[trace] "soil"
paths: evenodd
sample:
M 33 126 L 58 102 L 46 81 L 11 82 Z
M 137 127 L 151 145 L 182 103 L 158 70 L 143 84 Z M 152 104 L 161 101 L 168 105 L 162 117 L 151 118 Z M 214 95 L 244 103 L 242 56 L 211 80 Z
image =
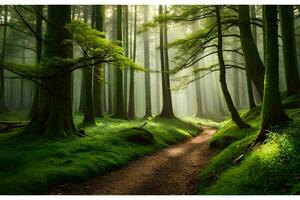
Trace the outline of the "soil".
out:
M 202 133 L 195 137 L 178 144 L 169 147 L 161 151 L 132 162 L 120 169 L 112 171 L 102 176 L 90 179 L 85 182 L 78 184 L 65 184 L 53 189 L 49 194 L 80 195 L 145 195 L 149 194 L 154 195 L 186 195 L 195 193 L 199 175 L 205 168 L 208 164 L 215 151 L 209 148 L 209 140 L 216 130 L 212 128 L 204 127 Z

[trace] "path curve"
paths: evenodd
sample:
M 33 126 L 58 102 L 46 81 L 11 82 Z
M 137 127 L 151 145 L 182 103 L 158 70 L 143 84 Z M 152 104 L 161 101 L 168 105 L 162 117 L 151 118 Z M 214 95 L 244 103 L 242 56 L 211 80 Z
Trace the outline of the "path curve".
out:
M 103 176 L 96 177 L 79 184 L 64 184 L 52 190 L 49 194 L 84 195 L 130 195 L 163 194 L 167 195 L 178 194 L 193 194 L 196 189 L 196 184 L 198 180 L 199 174 L 207 165 L 215 150 L 209 149 L 209 140 L 216 130 L 212 128 L 204 127 L 202 132 L 197 136 L 176 145 L 171 146 L 159 152 L 142 158 L 138 160 L 134 161 L 120 169 L 108 173 Z

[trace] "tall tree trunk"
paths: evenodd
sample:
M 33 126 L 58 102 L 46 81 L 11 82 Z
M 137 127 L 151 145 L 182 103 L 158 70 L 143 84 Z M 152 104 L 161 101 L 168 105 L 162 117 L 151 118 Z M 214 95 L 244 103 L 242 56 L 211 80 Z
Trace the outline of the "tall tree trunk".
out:
M 240 77 L 239 72 L 240 74 L 239 69 L 233 69 L 233 73 L 234 89 L 234 102 L 237 109 L 240 109 L 241 108 L 240 97 L 241 93 L 240 95 L 240 86 L 239 81 Z M 238 53 L 234 52 L 232 54 L 232 59 L 234 63 L 237 63 L 238 61 L 237 54 Z M 234 49 L 236 50 L 238 49 L 238 45 L 237 47 L 236 42 L 234 42 Z
M 295 33 L 294 20 L 294 10 L 292 5 L 280 5 L 279 8 L 280 17 L 282 41 L 283 55 L 284 61 L 285 73 L 287 89 L 287 95 L 292 95 L 299 94 L 300 92 L 300 84 L 298 70 L 297 56 L 296 47 Z
M 252 78 L 251 79 L 256 87 L 258 92 L 261 98 L 263 96 L 264 78 L 265 69 L 262 61 L 259 55 L 257 48 L 253 39 L 250 23 L 249 14 L 249 6 L 245 5 L 239 5 L 238 7 L 239 23 L 240 34 L 241 38 L 241 42 L 247 70 L 248 76 Z
M 45 134 L 54 137 L 62 137 L 72 135 L 79 135 L 73 121 L 71 95 L 71 76 L 69 72 L 68 74 L 61 76 L 56 76 L 46 79 L 42 79 L 41 83 L 42 85 L 40 100 L 40 106 L 37 114 L 34 116 L 26 130 L 29 133 Z M 50 59 L 54 57 L 67 58 L 72 58 L 72 45 L 64 43 L 63 41 L 71 38 L 70 34 L 65 27 L 71 20 L 71 6 L 55 5 L 48 5 L 47 29 L 46 40 L 44 51 L 44 57 Z M 53 69 L 54 71 L 58 68 L 54 65 Z
M 289 119 L 285 113 L 282 107 L 279 89 L 279 63 L 278 40 L 278 35 L 277 12 L 277 6 L 267 5 L 269 6 L 264 6 L 264 12 L 266 41 L 266 62 L 266 66 L 265 83 L 263 103 L 261 118 L 261 125 L 259 133 L 253 145 L 263 141 L 266 137 L 267 131 L 274 126 L 283 123 L 287 122 Z
M 169 63 L 168 52 L 168 48 L 165 47 L 168 42 L 167 27 L 167 23 L 162 23 L 160 26 L 160 49 L 161 61 L 162 81 L 163 101 L 162 111 L 161 112 L 159 116 L 161 117 L 168 118 L 174 118 L 175 116 L 174 117 L 172 102 L 170 85 L 169 74 Z M 160 4 L 159 9 L 159 14 L 163 14 L 163 8 Z
M 83 123 L 86 124 L 95 124 L 95 120 L 94 99 L 94 92 L 93 75 L 93 69 L 92 67 L 88 67 L 83 69 L 83 80 L 85 88 L 85 103 L 84 114 Z M 92 5 L 91 8 L 92 8 L 91 19 L 91 28 L 95 28 L 96 12 L 96 6 Z
M 94 113 L 96 117 L 103 117 L 102 102 L 102 93 L 103 95 L 102 89 L 102 85 L 103 81 L 101 80 L 104 75 L 104 65 L 102 64 L 98 65 L 97 64 L 94 68 L 93 88 L 94 104 Z M 95 23 L 94 28 L 101 32 L 105 31 L 104 30 L 104 6 L 102 5 L 93 5 L 95 14 L 94 17 L 94 21 Z
M 160 73 L 156 73 L 156 100 L 157 114 L 159 114 L 161 110 L 160 111 L 161 107 L 161 103 L 160 105 L 161 100 L 160 97 L 161 93 L 160 89 L 161 91 L 160 83 L 159 85 L 161 77 Z M 155 63 L 156 69 L 157 71 L 161 70 L 160 66 L 158 65 L 160 65 L 159 56 L 159 50 L 155 49 Z M 156 33 L 155 38 L 155 46 L 157 46 L 157 40 Z
M 252 83 L 253 77 L 252 79 L 253 73 L 251 77 L 251 72 L 253 65 L 254 64 L 249 61 L 253 59 L 248 57 L 252 55 L 246 55 L 248 52 L 245 55 L 245 52 L 249 49 L 245 46 L 250 45 L 245 42 L 245 38 L 241 37 L 241 41 L 244 54 L 244 57 L 246 65 L 246 79 L 247 83 L 248 99 L 250 110 L 252 110 L 256 107 L 253 94 Z M 244 37 L 248 35 L 248 36 L 252 37 L 254 43 L 250 43 L 255 46 L 257 51 L 256 42 L 253 38 L 252 32 L 246 34 L 245 31 L 250 28 L 250 32 L 251 31 L 250 20 L 249 10 L 249 6 L 241 5 L 238 6 L 239 14 L 240 28 L 241 36 L 244 35 Z M 257 50 L 258 57 L 262 65 L 262 63 Z M 250 39 L 248 38 L 247 42 Z M 261 92 L 260 95 L 262 95 Z M 263 73 L 262 76 L 264 75 Z
M 129 57 L 129 31 L 128 22 L 129 18 L 128 9 L 128 5 L 124 5 L 123 7 L 125 8 L 123 10 L 124 14 L 124 18 L 123 25 L 124 23 L 123 30 L 123 41 L 125 53 L 126 58 L 127 57 Z M 124 102 L 125 110 L 126 114 L 128 112 L 127 107 L 128 109 L 128 69 L 129 68 L 125 67 L 124 72 Z
M 20 109 L 23 109 L 25 107 L 24 102 L 24 80 L 25 79 L 21 78 L 20 91 Z M 22 64 L 26 64 L 26 60 L 25 55 L 26 57 L 25 53 L 26 51 L 24 47 L 22 50 Z M 26 46 L 25 41 L 23 45 Z
M 145 114 L 144 118 L 147 118 L 152 116 L 151 96 L 150 79 L 150 71 L 146 71 L 145 74 Z M 146 32 L 143 34 L 144 44 L 144 67 L 148 70 L 150 70 L 150 61 L 149 42 L 149 34 L 150 33 Z M 146 4 L 144 7 L 144 23 L 147 23 L 149 19 L 148 16 L 148 7 Z
M 116 70 L 114 64 L 108 64 L 108 84 L 109 82 L 108 89 L 108 112 L 109 114 L 113 114 L 115 109 L 115 82 L 116 84 L 115 76 L 115 72 Z M 117 28 L 116 23 L 117 25 L 117 17 L 116 6 L 112 6 L 112 30 L 110 34 L 111 41 L 112 40 L 116 40 L 116 36 Z
M 126 118 L 125 108 L 124 105 L 123 86 L 123 72 L 120 66 L 117 66 L 116 77 L 116 111 L 113 117 L 118 118 Z M 117 40 L 122 41 L 122 7 L 123 6 L 119 5 L 117 7 Z
M 226 78 L 226 69 L 224 60 L 223 55 L 223 46 L 222 42 L 223 38 L 222 31 L 221 17 L 220 12 L 220 7 L 215 5 L 217 22 L 218 42 L 218 55 L 220 71 L 220 75 L 219 79 L 221 84 L 222 91 L 224 95 L 226 103 L 231 114 L 231 117 L 234 122 L 240 127 L 238 128 L 247 128 L 250 126 L 242 120 L 239 115 L 234 105 L 227 87 Z
M 130 68 L 130 79 L 129 94 L 128 111 L 128 116 L 130 119 L 134 119 L 135 117 L 135 90 L 134 83 L 135 85 L 134 69 L 132 68 Z M 134 8 L 134 23 L 133 40 L 133 54 L 132 58 L 135 63 L 136 57 L 136 44 L 137 26 L 137 5 L 135 5 Z
M 256 46 L 257 46 L 257 38 L 258 40 L 257 31 L 257 26 L 254 24 L 253 23 L 251 27 L 252 31 L 253 39 Z M 261 99 L 259 94 L 255 87 L 253 87 L 253 81 L 252 83 L 253 95 L 255 100 L 259 103 L 260 103 Z M 251 7 L 250 5 L 250 18 L 254 18 L 253 19 L 257 18 L 256 13 L 256 5 L 252 5 Z
M 85 106 L 83 123 L 86 124 L 95 124 L 94 111 L 94 107 L 93 88 L 93 82 L 92 84 L 93 77 L 92 68 L 90 67 L 88 67 L 83 69 L 83 80 L 85 83 L 86 88 L 85 91 L 85 100 L 86 106 Z
M 42 35 L 42 31 L 43 21 L 42 17 L 43 13 L 44 7 L 43 5 L 36 5 L 36 30 L 35 28 L 37 36 L 35 37 L 36 45 L 36 63 L 39 64 L 40 64 L 40 60 L 42 55 L 43 44 L 41 39 Z M 40 87 L 38 84 L 34 83 L 34 94 L 33 101 L 30 112 L 29 113 L 29 117 L 32 118 L 37 114 L 39 106 Z
M 264 61 L 264 65 L 266 65 L 267 56 L 266 53 L 267 55 L 266 51 L 267 53 L 266 40 L 266 32 L 265 34 L 266 30 L 266 27 L 265 20 L 266 22 L 265 17 L 263 13 L 262 19 L 263 17 L 263 29 L 262 27 L 263 33 L 263 49 Z M 263 5 L 262 8 L 262 12 L 264 13 L 265 11 L 264 12 L 265 7 Z
M 79 111 L 84 113 L 86 104 L 85 99 L 86 93 L 85 88 L 86 90 L 85 82 L 83 80 L 84 73 L 84 69 L 81 70 L 82 73 L 80 74 L 82 74 L 81 79 L 81 83 L 80 98 Z M 88 21 L 88 6 L 86 5 L 85 4 L 83 14 L 84 22 L 87 23 Z
M 5 94 L 4 71 L 3 67 L 0 67 L 0 113 L 7 112 L 8 110 L 5 103 Z M 2 44 L 1 61 L 3 62 L 5 59 L 6 47 L 7 31 L 7 27 L 5 24 L 3 27 Z M 6 5 L 4 5 L 4 19 L 3 23 L 6 24 L 7 24 L 8 20 L 8 6 Z
M 197 108 L 195 116 L 198 117 L 203 117 L 202 101 L 201 92 L 200 79 L 197 79 L 199 76 L 199 74 L 195 74 L 195 77 L 197 80 L 194 82 L 195 86 L 196 102 Z M 200 69 L 199 68 L 199 62 L 194 66 L 194 70 Z
M 200 76 L 200 72 L 199 72 L 194 75 L 195 79 L 197 79 L 194 83 L 195 88 L 196 100 L 197 109 L 195 115 L 197 117 L 203 117 L 202 100 L 201 95 L 201 88 L 199 76 Z M 198 61 L 194 66 L 194 71 L 197 71 L 199 69 L 200 65 L 200 61 Z M 194 24 L 193 29 L 194 32 L 196 32 L 199 27 L 198 24 Z

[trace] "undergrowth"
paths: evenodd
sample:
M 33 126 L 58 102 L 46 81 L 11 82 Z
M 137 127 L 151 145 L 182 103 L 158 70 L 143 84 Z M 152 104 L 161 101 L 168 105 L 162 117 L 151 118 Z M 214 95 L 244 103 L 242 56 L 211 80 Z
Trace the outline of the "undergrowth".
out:
M 38 133 L 27 135 L 22 134 L 22 129 L 18 129 L 7 133 L 0 134 L 0 194 L 45 194 L 51 187 L 68 182 L 78 182 L 90 177 L 102 174 L 110 170 L 123 166 L 130 161 L 138 158 L 144 155 L 152 153 L 182 139 L 194 136 L 199 133 L 199 129 L 198 124 L 205 121 L 190 118 L 186 119 L 167 119 L 149 120 L 143 128 L 149 132 L 153 138 L 152 142 L 140 144 L 134 141 L 128 139 L 131 133 L 130 129 L 133 127 L 139 127 L 145 123 L 141 120 L 130 121 L 105 118 L 103 119 L 97 119 L 96 126 L 89 126 L 84 128 L 87 136 L 82 138 L 49 139 L 39 135 Z M 12 121 L 20 119 L 17 114 L 9 114 L 4 116 L 5 120 Z M 75 120 L 78 125 L 82 120 L 82 116 L 75 114 Z
M 201 173 L 197 193 L 200 194 L 252 194 L 299 194 L 300 190 L 300 157 L 299 153 L 300 147 L 300 109 L 287 109 L 286 112 L 293 121 L 289 122 L 286 126 L 273 130 L 268 135 L 268 139 L 262 144 L 254 148 L 249 147 L 258 133 L 260 118 L 259 108 L 253 113 L 243 113 L 242 117 L 251 125 L 251 128 L 242 130 L 237 128 L 232 121 L 228 121 L 222 124 L 220 129 L 211 140 L 211 144 L 222 149 L 211 161 L 208 167 Z

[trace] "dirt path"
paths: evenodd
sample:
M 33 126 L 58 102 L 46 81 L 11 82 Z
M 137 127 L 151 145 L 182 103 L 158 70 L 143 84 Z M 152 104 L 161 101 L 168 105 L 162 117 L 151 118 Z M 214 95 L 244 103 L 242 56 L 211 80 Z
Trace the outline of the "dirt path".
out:
M 214 151 L 208 148 L 208 143 L 209 139 L 214 133 L 216 129 L 204 128 L 204 130 L 201 134 L 182 143 L 172 146 L 152 155 L 147 156 L 138 160 L 132 162 L 128 165 L 118 170 L 113 171 L 103 176 L 94 178 L 80 184 L 66 184 L 54 189 L 50 194 L 93 194 L 97 195 L 108 194 L 130 195 L 137 194 L 193 194 L 195 191 L 196 182 L 200 172 L 206 167 Z

